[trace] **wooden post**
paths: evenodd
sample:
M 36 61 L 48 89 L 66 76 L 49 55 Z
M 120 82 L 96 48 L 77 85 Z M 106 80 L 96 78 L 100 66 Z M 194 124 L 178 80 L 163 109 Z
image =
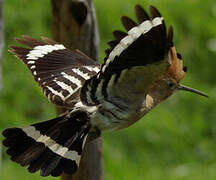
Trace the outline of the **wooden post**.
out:
M 73 49 L 79 49 L 94 60 L 98 61 L 99 47 L 99 38 L 96 19 L 95 10 L 93 5 L 92 0 L 51 0 L 52 5 L 53 23 L 53 39 L 63 44 L 68 48 Z M 102 149 L 102 141 L 101 137 L 86 144 L 83 154 L 78 172 L 72 176 L 65 174 L 62 175 L 62 180 L 103 180 L 104 178 L 103 166 Z M 64 112 L 64 109 L 57 108 L 57 114 Z

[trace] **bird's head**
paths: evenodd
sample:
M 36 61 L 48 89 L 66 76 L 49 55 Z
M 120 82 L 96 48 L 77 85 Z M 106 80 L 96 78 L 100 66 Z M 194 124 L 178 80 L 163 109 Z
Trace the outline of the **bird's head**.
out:
M 206 94 L 200 91 L 180 84 L 183 79 L 184 78 L 187 71 L 187 67 L 185 66 L 183 66 L 183 62 L 181 54 L 177 53 L 175 47 L 171 47 L 168 54 L 168 60 L 169 58 L 170 65 L 167 71 L 159 78 L 155 84 L 155 85 L 152 90 L 161 89 L 161 91 L 157 91 L 160 93 L 160 99 L 164 100 L 165 99 L 172 95 L 175 92 L 181 90 L 188 91 L 205 97 L 209 97 Z

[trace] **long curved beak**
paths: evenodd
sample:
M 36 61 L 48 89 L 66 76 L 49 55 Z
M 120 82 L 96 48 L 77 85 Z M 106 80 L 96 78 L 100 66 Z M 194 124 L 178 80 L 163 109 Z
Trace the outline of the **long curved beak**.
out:
M 177 90 L 182 90 L 187 91 L 198 94 L 199 95 L 203 96 L 208 98 L 209 96 L 202 92 L 192 88 L 186 86 L 180 85 L 178 85 Z

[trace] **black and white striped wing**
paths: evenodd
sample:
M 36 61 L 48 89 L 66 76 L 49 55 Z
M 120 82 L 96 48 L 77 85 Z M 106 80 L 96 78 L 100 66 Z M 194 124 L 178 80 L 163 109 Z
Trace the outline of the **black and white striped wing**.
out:
M 155 80 L 167 70 L 170 63 L 168 59 L 168 53 L 169 49 L 173 46 L 172 37 L 172 28 L 170 28 L 168 36 L 167 34 L 166 27 L 163 18 L 156 8 L 150 5 L 150 9 L 151 19 L 148 15 L 144 9 L 138 4 L 135 8 L 137 18 L 139 23 L 138 24 L 129 18 L 125 16 L 122 17 L 122 22 L 127 32 L 118 31 L 114 31 L 113 34 L 116 39 L 107 43 L 111 46 L 106 51 L 107 55 L 104 62 L 98 75 L 87 81 L 82 89 L 82 95 L 81 99 L 88 104 L 92 104 L 93 105 L 99 103 L 100 99 L 107 98 L 108 94 L 108 88 L 110 92 L 112 90 L 112 86 L 116 86 L 119 82 L 124 83 L 132 83 L 133 79 L 132 76 L 134 76 L 133 71 L 135 72 L 135 68 L 142 67 L 142 71 L 145 71 L 146 79 L 143 86 L 146 87 L 145 92 L 147 93 L 149 89 L 152 85 Z M 131 82 L 126 81 L 131 78 Z M 136 80 L 136 77 L 133 78 Z
M 79 100 L 80 94 L 80 89 L 86 80 L 89 79 L 96 74 L 99 70 L 99 65 L 94 61 L 87 56 L 78 51 L 73 51 L 66 49 L 63 45 L 49 39 L 43 38 L 44 42 L 40 41 L 28 36 L 24 36 L 16 39 L 19 43 L 29 47 L 27 48 L 15 46 L 11 46 L 11 51 L 20 59 L 24 62 L 32 73 L 35 80 L 43 90 L 43 94 L 53 103 L 59 106 L 71 107 L 75 103 Z

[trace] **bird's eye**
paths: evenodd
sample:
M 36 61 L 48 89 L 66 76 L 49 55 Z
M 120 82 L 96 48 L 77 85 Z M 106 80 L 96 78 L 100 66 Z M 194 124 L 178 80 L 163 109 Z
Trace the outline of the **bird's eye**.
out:
M 169 80 L 168 85 L 170 88 L 174 88 L 175 87 L 175 83 L 171 81 L 170 82 Z

